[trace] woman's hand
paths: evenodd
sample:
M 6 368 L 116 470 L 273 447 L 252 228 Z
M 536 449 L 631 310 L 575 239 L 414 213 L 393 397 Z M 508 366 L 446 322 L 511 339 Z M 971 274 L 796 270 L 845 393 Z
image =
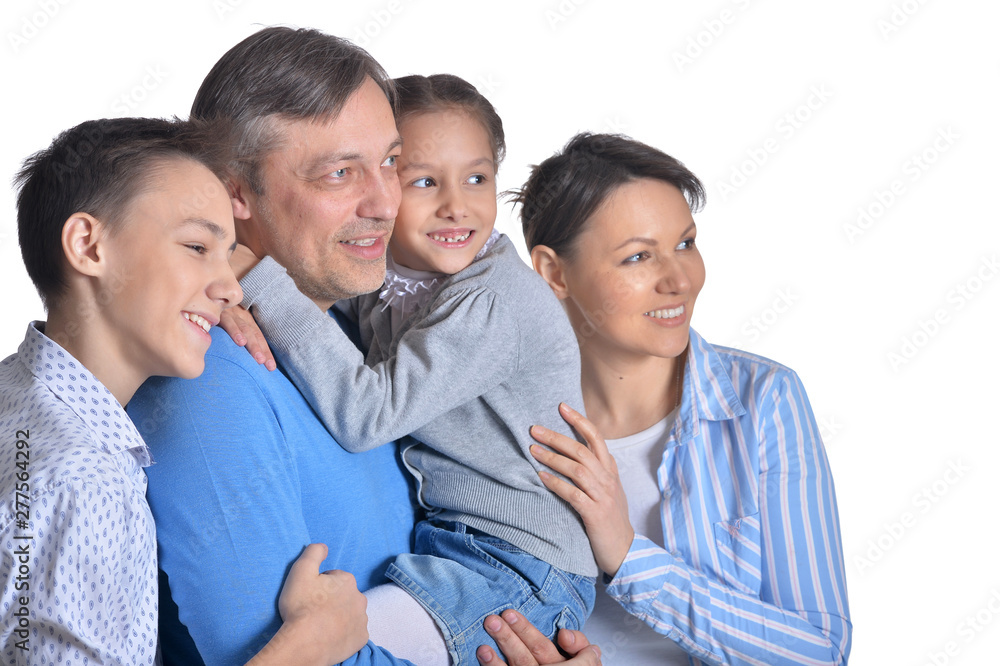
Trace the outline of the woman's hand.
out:
M 484 627 L 489 635 L 495 640 L 509 662 L 503 662 L 489 646 L 480 646 L 476 654 L 481 665 L 500 666 L 508 663 L 512 666 L 537 666 L 549 664 L 565 663 L 574 666 L 600 666 L 600 648 L 591 645 L 583 633 L 566 629 L 560 630 L 557 636 L 559 647 L 573 658 L 567 659 L 560 653 L 558 648 L 519 613 L 513 610 L 506 610 L 501 617 L 490 615 L 484 622 Z
M 231 337 L 238 346 L 244 346 L 247 350 L 259 364 L 264 364 L 267 369 L 271 371 L 276 370 L 276 363 L 264 336 L 252 315 L 241 305 L 237 305 L 222 311 L 219 324 Z
M 554 450 L 550 451 L 536 445 L 531 446 L 531 452 L 535 459 L 569 479 L 572 484 L 548 472 L 538 472 L 545 486 L 570 504 L 581 515 L 597 562 L 601 570 L 612 576 L 617 572 L 629 549 L 634 538 L 634 531 L 629 520 L 627 500 L 619 477 L 616 463 L 596 427 L 583 416 L 563 403 L 559 405 L 561 415 L 586 441 L 589 447 L 563 435 L 540 426 L 533 426 L 530 433 L 536 440 Z

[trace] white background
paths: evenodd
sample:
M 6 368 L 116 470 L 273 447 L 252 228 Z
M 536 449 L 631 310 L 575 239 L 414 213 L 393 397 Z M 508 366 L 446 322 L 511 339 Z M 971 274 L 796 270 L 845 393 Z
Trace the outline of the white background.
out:
M 780 360 L 800 372 L 822 426 L 837 485 L 855 640 L 853 664 L 996 664 L 1000 645 L 1000 568 L 998 562 L 996 390 L 1000 236 L 996 204 L 1000 54 L 996 32 L 1000 9 L 986 1 L 848 0 L 832 3 L 762 0 L 645 3 L 611 0 L 488 3 L 372 0 L 349 3 L 290 0 L 187 0 L 159 4 L 105 0 L 5 0 L 1 15 L 3 83 L 0 209 L 0 357 L 17 349 L 27 321 L 44 315 L 20 262 L 10 179 L 25 156 L 47 145 L 57 132 L 90 118 L 127 115 L 186 116 L 197 87 L 218 56 L 259 27 L 276 24 L 316 28 L 359 41 L 393 74 L 452 72 L 471 80 L 495 103 L 505 123 L 510 152 L 500 174 L 501 189 L 522 184 L 529 164 L 542 160 L 580 130 L 624 132 L 677 156 L 704 179 L 710 203 L 696 218 L 708 277 L 693 323 L 710 341 L 737 346 Z M 514 211 L 505 206 L 497 225 L 520 242 Z M 873 215 L 859 226 L 859 206 Z

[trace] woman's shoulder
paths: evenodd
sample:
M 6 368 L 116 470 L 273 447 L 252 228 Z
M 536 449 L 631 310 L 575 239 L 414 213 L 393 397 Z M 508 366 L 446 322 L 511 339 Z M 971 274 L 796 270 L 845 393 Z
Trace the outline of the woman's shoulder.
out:
M 801 381 L 797 373 L 788 366 L 767 357 L 740 349 L 709 343 L 692 329 L 691 336 L 693 362 L 698 370 L 699 377 L 704 380 L 716 383 L 727 380 L 732 386 L 743 404 L 759 399 L 774 390 L 786 390 L 793 387 L 801 388 Z

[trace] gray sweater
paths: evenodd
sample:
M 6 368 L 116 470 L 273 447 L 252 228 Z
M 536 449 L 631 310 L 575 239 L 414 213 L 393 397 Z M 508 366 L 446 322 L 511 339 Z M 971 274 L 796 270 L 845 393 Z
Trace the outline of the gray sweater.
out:
M 444 281 L 437 293 L 393 332 L 390 313 L 374 292 L 355 300 L 363 344 L 369 350 L 366 359 L 332 319 L 299 292 L 282 267 L 267 257 L 241 280 L 245 298 L 280 363 L 340 444 L 348 451 L 361 452 L 410 434 L 418 441 L 403 451 L 404 462 L 418 479 L 420 503 L 439 511 L 437 518 L 458 521 L 505 540 L 552 565 L 572 573 L 596 577 L 598 570 L 581 520 L 572 507 L 545 488 L 535 472 L 544 468 L 529 454 L 531 424 L 540 424 L 575 438 L 557 411 L 561 401 L 582 410 L 579 352 L 573 330 L 549 286 L 522 261 L 508 238 L 502 236 L 482 258 Z

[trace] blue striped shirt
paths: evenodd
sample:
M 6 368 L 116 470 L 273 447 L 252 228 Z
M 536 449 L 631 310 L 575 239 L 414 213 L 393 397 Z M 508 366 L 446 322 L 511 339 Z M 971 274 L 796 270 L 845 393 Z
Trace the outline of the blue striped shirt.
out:
M 831 471 L 810 404 L 796 373 L 768 359 L 741 351 L 712 346 L 691 329 L 682 402 L 658 470 L 665 549 L 637 534 L 623 563 L 607 590 L 626 610 L 676 642 L 691 655 L 691 664 L 846 664 L 852 641 L 838 514 Z

